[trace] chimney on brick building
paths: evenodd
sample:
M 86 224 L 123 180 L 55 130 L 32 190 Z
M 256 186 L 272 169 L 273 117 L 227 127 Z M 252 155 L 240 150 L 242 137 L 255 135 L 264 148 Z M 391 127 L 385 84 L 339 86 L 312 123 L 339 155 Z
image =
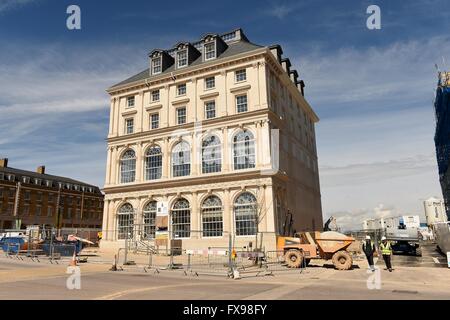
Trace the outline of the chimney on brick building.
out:
M 8 165 L 8 158 L 3 158 L 1 159 L 0 160 L 0 167 L 4 167 L 5 169 Z
M 45 166 L 39 166 L 37 169 L 37 173 L 41 174 L 45 174 Z

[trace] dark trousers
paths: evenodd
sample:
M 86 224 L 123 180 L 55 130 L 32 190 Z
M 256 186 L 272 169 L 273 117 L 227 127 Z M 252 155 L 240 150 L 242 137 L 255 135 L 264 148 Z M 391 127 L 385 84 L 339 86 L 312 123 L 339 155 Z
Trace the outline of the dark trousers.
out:
M 391 260 L 391 255 L 383 255 L 383 258 L 386 265 L 387 269 L 390 269 L 388 270 L 392 269 Z
M 367 255 L 366 253 L 366 257 L 369 265 L 370 266 L 372 267 L 374 264 L 373 258 L 373 254 L 371 255 Z

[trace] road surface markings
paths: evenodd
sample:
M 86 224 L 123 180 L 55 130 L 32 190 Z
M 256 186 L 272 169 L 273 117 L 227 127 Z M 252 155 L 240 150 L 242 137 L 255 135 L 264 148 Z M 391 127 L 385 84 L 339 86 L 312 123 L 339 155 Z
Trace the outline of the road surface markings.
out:
M 216 286 L 219 284 L 215 283 L 197 283 L 195 284 L 190 283 L 186 284 L 179 284 L 173 285 L 157 286 L 149 287 L 134 289 L 129 289 L 121 291 L 111 294 L 95 298 L 93 299 L 96 300 L 113 300 L 121 297 L 127 295 L 145 292 L 157 290 L 161 290 L 175 288 L 187 287 L 198 286 Z
M 290 293 L 299 289 L 303 288 L 305 286 L 297 285 L 293 286 L 291 285 L 287 286 L 285 285 L 283 286 L 279 286 L 273 289 L 271 289 L 255 294 L 243 298 L 243 300 L 273 300 L 278 299 Z M 306 284 L 309 285 L 311 284 Z
M 431 258 L 433 259 L 434 263 L 439 264 L 440 264 L 439 260 L 435 257 Z
M 418 294 L 418 291 L 406 290 L 392 290 L 393 293 L 399 293 L 414 294 Z

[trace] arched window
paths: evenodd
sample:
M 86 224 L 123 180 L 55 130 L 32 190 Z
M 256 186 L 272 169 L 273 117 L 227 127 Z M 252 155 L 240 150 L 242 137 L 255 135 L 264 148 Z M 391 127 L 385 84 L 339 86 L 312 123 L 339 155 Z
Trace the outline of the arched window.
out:
M 183 198 L 176 201 L 173 206 L 171 212 L 172 230 L 173 238 L 190 238 L 190 220 L 191 222 L 190 206 L 189 202 Z
M 206 173 L 221 172 L 221 144 L 220 140 L 217 136 L 213 135 L 203 139 L 202 144 L 202 173 Z
M 133 235 L 134 217 L 134 210 L 131 204 L 127 203 L 124 203 L 120 208 L 118 212 L 117 220 L 118 222 L 118 239 L 132 239 Z
M 253 168 L 255 167 L 255 151 L 254 136 L 250 131 L 246 130 L 242 130 L 234 136 L 233 143 L 233 148 L 234 168 L 235 170 Z
M 235 223 L 236 236 L 241 236 L 256 235 L 257 213 L 257 204 L 256 199 L 254 195 L 248 192 L 244 192 L 236 198 L 234 205 Z
M 172 156 L 172 171 L 173 177 L 186 176 L 190 175 L 190 146 L 186 141 L 181 141 L 173 147 Z
M 161 148 L 158 146 L 153 146 L 148 149 L 145 155 L 145 179 L 147 180 L 151 180 L 160 179 L 162 175 L 162 155 Z
M 121 182 L 122 183 L 134 182 L 135 180 L 136 166 L 136 160 L 135 153 L 134 151 L 130 149 L 125 152 L 120 160 Z
M 201 209 L 202 217 L 202 223 L 203 237 L 221 237 L 223 234 L 223 212 L 222 203 L 220 199 L 216 196 L 209 196 L 203 201 Z
M 144 234 L 144 238 L 147 239 L 154 239 L 155 237 L 155 228 L 156 222 L 155 224 L 156 219 L 157 203 L 156 201 L 150 201 L 144 208 L 143 212 Z

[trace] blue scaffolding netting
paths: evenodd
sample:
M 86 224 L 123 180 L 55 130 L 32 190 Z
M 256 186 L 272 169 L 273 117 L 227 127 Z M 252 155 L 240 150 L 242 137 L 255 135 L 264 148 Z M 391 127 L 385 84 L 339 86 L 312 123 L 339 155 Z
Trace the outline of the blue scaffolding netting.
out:
M 449 168 L 450 162 L 450 72 L 443 72 L 439 74 L 439 79 L 434 107 L 435 107 L 436 123 L 435 141 L 437 161 L 440 181 L 443 194 L 447 209 L 447 214 L 450 219 L 450 213 L 449 209 L 450 205 L 450 172 Z

